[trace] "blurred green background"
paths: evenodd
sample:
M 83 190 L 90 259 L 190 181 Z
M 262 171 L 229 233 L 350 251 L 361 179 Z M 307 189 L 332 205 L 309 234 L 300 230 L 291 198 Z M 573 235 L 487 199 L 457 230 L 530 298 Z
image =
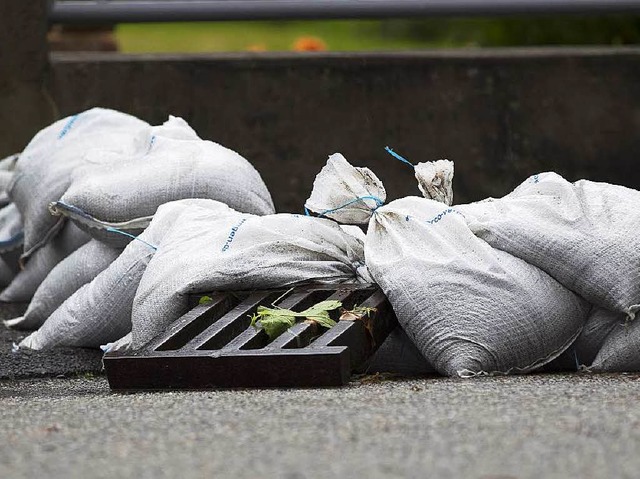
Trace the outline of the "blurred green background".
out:
M 422 20 L 283 21 L 149 24 L 125 24 L 116 26 L 116 34 L 121 51 L 133 53 L 148 52 L 193 52 L 261 50 L 276 51 L 299 49 L 325 49 L 334 51 L 353 50 L 397 50 L 433 48 L 552 45 L 615 45 L 640 43 L 640 16 L 603 16 L 597 17 L 555 16 L 551 17 L 485 18 L 438 18 Z

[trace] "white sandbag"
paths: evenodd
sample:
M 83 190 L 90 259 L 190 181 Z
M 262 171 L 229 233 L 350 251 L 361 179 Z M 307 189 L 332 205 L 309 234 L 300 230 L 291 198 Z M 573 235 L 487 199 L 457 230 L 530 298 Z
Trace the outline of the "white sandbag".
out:
M 454 173 L 454 162 L 447 160 L 436 160 L 438 161 L 422 162 L 414 166 L 415 177 L 418 183 L 418 187 L 424 197 L 440 202 L 449 206 L 453 205 L 453 188 L 452 184 Z
M 543 270 L 567 287 L 595 305 L 633 317 L 640 306 L 640 236 L 637 232 L 640 227 L 640 192 L 619 186 L 582 180 L 573 184 L 554 173 L 543 173 L 530 178 L 508 195 L 499 199 L 490 199 L 476 203 L 458 206 L 457 210 L 464 215 L 472 231 L 494 247 L 518 257 Z
M 608 335 L 589 369 L 594 372 L 640 372 L 640 323 L 637 319 L 633 321 L 618 322 Z
M 274 213 L 274 207 L 269 193 L 259 174 L 251 164 L 237 153 L 214 142 L 201 140 L 186 122 L 179 118 L 171 117 L 164 125 L 152 128 L 153 142 L 143 156 L 135 158 L 124 158 L 120 161 L 113 161 L 100 168 L 92 168 L 89 175 L 81 170 L 74 173 L 73 180 L 61 200 L 50 207 L 52 213 L 69 216 L 94 237 L 114 245 L 124 245 L 129 240 L 124 236 L 110 232 L 110 227 L 137 235 L 147 226 L 159 206 L 167 202 L 188 198 L 205 198 L 221 201 L 238 211 L 261 215 Z
M 481 374 L 527 372 L 545 364 L 561 354 L 578 337 L 590 306 L 541 270 L 509 254 L 493 248 L 474 235 L 457 209 L 423 198 L 407 197 L 371 211 L 365 250 L 366 260 L 370 273 L 388 297 L 401 325 L 429 363 L 440 373 L 452 376 L 471 376 Z M 321 196 L 328 202 L 315 204 L 316 212 L 333 211 L 333 217 L 340 221 L 343 213 L 347 219 L 351 218 L 351 205 L 340 209 L 340 204 L 345 198 L 326 189 Z M 341 169 L 349 170 L 345 158 L 332 155 L 326 168 L 337 172 L 335 162 L 341 163 Z M 318 174 L 314 188 L 323 189 L 340 183 L 334 180 L 323 185 Z M 352 198 L 342 205 L 358 199 Z
M 99 347 L 104 353 L 115 352 L 120 352 L 127 351 L 131 349 L 132 335 L 130 331 L 129 333 L 118 340 L 113 342 L 108 343 Z
M 608 336 L 614 331 L 624 326 L 626 317 L 623 313 L 614 312 L 598 307 L 593 307 L 581 333 L 572 347 L 575 352 L 576 362 L 581 366 L 590 367 L 593 362 L 607 340 Z
M 17 207 L 12 203 L 0 209 L 0 258 L 7 268 L 2 275 L 1 286 L 7 286 L 20 270 L 19 259 L 22 252 L 22 248 L 24 237 L 22 219 Z
M 367 224 L 374 209 L 382 205 L 386 199 L 386 192 L 382 183 L 369 168 L 352 167 L 339 152 L 330 156 L 326 164 L 316 177 L 311 195 L 305 203 L 305 209 L 325 217 L 333 219 L 339 218 L 340 223 L 347 224 Z
M 8 171 L 0 170 L 0 207 L 3 207 L 9 204 L 11 201 L 8 194 L 9 185 L 10 185 L 13 179 L 13 171 Z
M 0 160 L 0 206 L 7 206 L 11 201 L 8 194 L 9 187 L 13 179 L 13 173 L 19 154 L 15 154 Z
M 28 258 L 37 249 L 45 244 L 62 225 L 61 218 L 52 217 L 47 209 L 50 202 L 59 200 L 70 184 L 72 172 L 91 162 L 108 160 L 110 154 L 115 156 L 133 154 L 147 147 L 150 141 L 150 125 L 132 116 L 117 111 L 99 108 L 94 108 L 60 120 L 40 131 L 31 141 L 20 155 L 15 167 L 14 178 L 9 190 L 9 195 L 16 204 L 24 219 L 25 233 L 24 258 Z M 100 152 L 99 158 L 94 152 Z
M 8 287 L 0 293 L 0 302 L 27 302 L 32 298 L 36 290 L 55 266 L 70 254 L 84 244 L 89 241 L 90 237 L 71 222 L 67 222 L 60 232 L 48 243 L 34 253 L 24 269 L 18 272 Z
M 493 248 L 473 235 L 463 218 L 454 210 L 434 201 L 420 198 L 403 198 L 377 210 L 370 225 L 366 245 L 367 264 L 372 275 L 388 297 L 402 326 L 429 362 L 441 373 L 450 376 L 466 376 L 484 373 L 510 373 L 530 371 L 550 361 L 563 352 L 577 337 L 585 320 L 589 305 L 540 270 L 513 256 Z
M 13 269 L 8 266 L 4 259 L 0 258 L 0 287 L 5 287 L 10 284 L 15 276 Z
M 626 316 L 621 313 L 612 312 L 599 307 L 592 307 L 581 333 L 573 344 L 561 355 L 542 369 L 545 372 L 576 371 L 585 368 L 589 368 L 603 345 L 609 333 L 618 326 L 624 324 Z
M 377 373 L 389 373 L 407 376 L 414 376 L 430 374 L 435 374 L 436 370 L 428 362 L 404 331 L 398 325 L 389 335 L 370 359 L 363 372 L 370 374 Z
M 163 238 L 157 253 L 151 261 L 141 281 L 134 301 L 132 338 L 134 347 L 142 346 L 188 310 L 188 296 L 193 293 L 229 290 L 248 290 L 287 287 L 308 283 L 372 282 L 364 265 L 363 243 L 355 237 L 343 231 L 338 224 L 330 220 L 290 214 L 257 216 L 235 212 L 223 216 L 218 212 L 195 208 L 184 212 Z
M 54 267 L 36 291 L 26 311 L 23 316 L 5 321 L 5 325 L 17 329 L 24 329 L 31 330 L 39 328 L 52 313 L 69 297 L 82 286 L 88 283 L 111 264 L 119 255 L 121 250 L 104 244 L 96 240 L 91 240 L 72 253 Z
M 24 235 L 22 220 L 21 214 L 15 204 L 12 203 L 6 206 L 5 206 L 0 209 L 0 253 L 10 252 L 22 248 Z
M 14 171 L 15 167 L 15 166 L 20 155 L 19 153 L 15 153 L 17 154 L 10 155 L 0 160 L 0 170 L 3 171 Z
M 128 245 L 116 260 L 90 282 L 82 286 L 58 307 L 39 329 L 19 343 L 21 348 L 41 350 L 61 346 L 97 347 L 119 339 L 131 331 L 131 312 L 134 296 L 141 278 L 162 237 L 173 223 L 180 215 L 182 209 L 187 209 L 205 200 L 183 200 L 177 205 L 173 203 L 160 207 L 159 212 L 166 208 L 171 210 L 171 214 L 159 215 L 139 237 Z M 207 202 L 212 203 L 222 211 L 229 211 L 228 206 L 215 202 Z

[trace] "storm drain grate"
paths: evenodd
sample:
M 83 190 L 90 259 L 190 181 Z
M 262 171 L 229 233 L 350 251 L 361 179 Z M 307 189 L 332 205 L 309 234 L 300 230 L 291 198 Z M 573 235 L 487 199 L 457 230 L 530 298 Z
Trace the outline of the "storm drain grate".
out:
M 209 303 L 198 304 L 199 297 L 193 296 L 193 309 L 139 351 L 120 353 L 116 352 L 105 354 L 104 363 L 110 387 L 115 390 L 195 389 L 239 387 L 296 387 L 337 386 L 349 383 L 352 371 L 358 371 L 398 322 L 385 296 L 375 285 L 349 285 L 320 285 L 297 287 L 287 291 L 228 292 L 211 294 Z M 328 299 L 341 301 L 345 310 L 358 306 L 376 309 L 364 320 L 342 320 L 330 330 L 313 323 L 303 322 L 296 324 L 271 342 L 265 332 L 250 325 L 250 317 L 260 305 L 278 307 L 300 311 Z

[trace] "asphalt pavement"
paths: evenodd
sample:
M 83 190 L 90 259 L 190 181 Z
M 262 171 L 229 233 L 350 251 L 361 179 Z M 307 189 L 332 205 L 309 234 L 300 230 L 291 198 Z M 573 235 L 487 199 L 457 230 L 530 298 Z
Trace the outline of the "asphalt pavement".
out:
M 59 348 L 48 351 L 33 351 L 17 350 L 15 346 L 31 332 L 27 331 L 17 331 L 6 328 L 0 321 L 0 380 L 7 379 L 13 379 L 43 377 L 67 377 L 89 373 L 100 374 L 102 370 L 102 354 L 100 350 L 80 348 Z M 18 315 L 19 311 L 9 309 L 5 304 L 0 309 L 0 319 L 8 319 Z
M 584 372 L 472 379 L 362 377 L 345 387 L 330 389 L 303 389 L 223 390 L 121 394 L 110 391 L 101 367 L 101 353 L 95 350 L 65 349 L 46 352 L 15 352 L 12 345 L 29 333 L 10 331 L 0 325 L 0 478 L 249 478 L 383 478 L 410 477 L 503 479 L 520 478 L 636 478 L 640 476 L 640 374 L 597 375 Z
M 390 380 L 368 377 L 337 389 L 259 390 L 232 390 L 123 394 L 110 392 L 105 377 L 13 380 L 0 381 L 0 478 L 64 477 L 215 478 L 249 478 L 410 477 L 506 479 L 511 478 L 637 478 L 640 470 L 640 375 L 601 375 L 575 373 L 559 375 L 547 374 L 465 380 L 434 378 Z

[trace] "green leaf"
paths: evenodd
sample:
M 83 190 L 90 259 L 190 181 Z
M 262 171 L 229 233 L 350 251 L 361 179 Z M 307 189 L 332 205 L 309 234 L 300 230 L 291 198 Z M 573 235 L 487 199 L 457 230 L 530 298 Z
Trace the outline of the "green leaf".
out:
M 261 306 L 257 307 L 257 311 L 251 318 L 251 325 L 256 328 L 261 326 L 272 341 L 289 328 L 293 326 L 299 319 L 306 319 L 315 321 L 321 326 L 328 328 L 335 326 L 336 322 L 331 319 L 328 312 L 342 307 L 342 302 L 332 300 L 330 301 L 323 301 L 301 312 L 295 312 L 291 310 L 276 307 L 272 308 Z
M 210 303 L 214 300 L 209 296 L 205 296 L 207 295 L 200 297 L 198 304 L 201 305 Z

